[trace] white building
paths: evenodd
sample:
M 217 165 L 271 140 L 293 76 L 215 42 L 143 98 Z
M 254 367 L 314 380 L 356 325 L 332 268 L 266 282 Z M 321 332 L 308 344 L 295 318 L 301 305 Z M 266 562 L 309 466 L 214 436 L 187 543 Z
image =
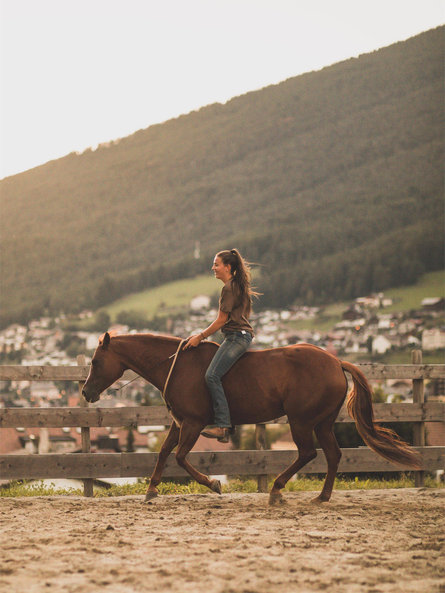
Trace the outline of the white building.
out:
M 445 331 L 441 329 L 437 328 L 431 329 L 425 329 L 422 334 L 422 350 L 434 350 L 442 348 L 445 348 Z
M 209 296 L 205 295 L 198 295 L 191 300 L 190 305 L 190 309 L 193 311 L 207 310 L 210 307 L 211 299 Z
M 383 354 L 390 350 L 392 346 L 391 342 L 384 336 L 382 335 L 378 335 L 373 339 L 372 344 L 372 352 L 375 354 Z

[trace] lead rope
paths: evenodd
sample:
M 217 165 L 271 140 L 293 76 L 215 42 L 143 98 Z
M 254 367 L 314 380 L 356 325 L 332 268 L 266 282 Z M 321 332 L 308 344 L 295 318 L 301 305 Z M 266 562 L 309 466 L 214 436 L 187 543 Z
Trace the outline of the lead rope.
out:
M 173 358 L 173 361 L 171 366 L 165 383 L 164 388 L 161 394 L 165 404 L 169 409 L 165 396 L 168 384 L 175 365 L 180 351 L 183 345 L 187 340 L 183 339 L 180 343 L 175 353 L 168 358 Z

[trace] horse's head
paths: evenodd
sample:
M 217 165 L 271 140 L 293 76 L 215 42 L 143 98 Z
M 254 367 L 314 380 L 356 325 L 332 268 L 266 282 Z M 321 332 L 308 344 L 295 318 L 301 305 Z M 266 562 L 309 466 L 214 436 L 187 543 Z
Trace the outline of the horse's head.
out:
M 95 402 L 99 400 L 101 393 L 121 377 L 126 368 L 116 353 L 110 347 L 111 336 L 107 331 L 101 339 L 92 359 L 92 362 L 89 374 L 83 388 L 82 393 L 85 398 L 88 402 Z

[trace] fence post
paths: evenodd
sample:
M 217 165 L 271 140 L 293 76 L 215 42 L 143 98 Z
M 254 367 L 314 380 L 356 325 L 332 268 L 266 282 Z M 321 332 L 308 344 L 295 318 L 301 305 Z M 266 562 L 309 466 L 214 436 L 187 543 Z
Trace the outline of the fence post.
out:
M 413 442 L 414 446 L 421 447 L 425 447 L 425 425 L 423 421 L 413 423 Z M 425 400 L 424 397 L 424 381 L 423 377 L 420 379 L 413 379 L 413 403 L 423 404 Z M 412 364 L 422 364 L 422 350 L 413 350 L 411 354 L 411 360 Z M 415 487 L 421 487 L 424 485 L 424 471 L 417 471 L 415 474 Z
M 81 437 L 82 453 L 91 453 L 90 427 L 81 427 Z M 83 478 L 84 494 L 85 497 L 93 497 L 93 478 Z M 88 403 L 83 396 L 82 391 L 84 385 L 84 381 L 79 381 L 79 405 L 83 407 L 88 407 Z M 83 366 L 86 364 L 85 355 L 77 355 L 77 363 L 79 366 Z
M 267 448 L 266 437 L 266 424 L 257 424 L 255 428 L 255 446 L 256 450 L 264 450 Z M 266 493 L 268 489 L 267 478 L 267 474 L 261 474 L 257 476 L 258 492 L 262 493 Z

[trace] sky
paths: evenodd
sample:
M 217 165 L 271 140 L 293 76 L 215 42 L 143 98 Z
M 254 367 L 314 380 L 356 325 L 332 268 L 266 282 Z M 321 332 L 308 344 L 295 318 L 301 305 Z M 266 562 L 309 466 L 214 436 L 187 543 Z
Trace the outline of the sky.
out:
M 392 44 L 445 23 L 445 0 L 96 0 L 0 0 L 0 178 L 18 173 L 64 155 L 126 136 L 138 130 L 216 102 L 223 103 L 235 96 Z

